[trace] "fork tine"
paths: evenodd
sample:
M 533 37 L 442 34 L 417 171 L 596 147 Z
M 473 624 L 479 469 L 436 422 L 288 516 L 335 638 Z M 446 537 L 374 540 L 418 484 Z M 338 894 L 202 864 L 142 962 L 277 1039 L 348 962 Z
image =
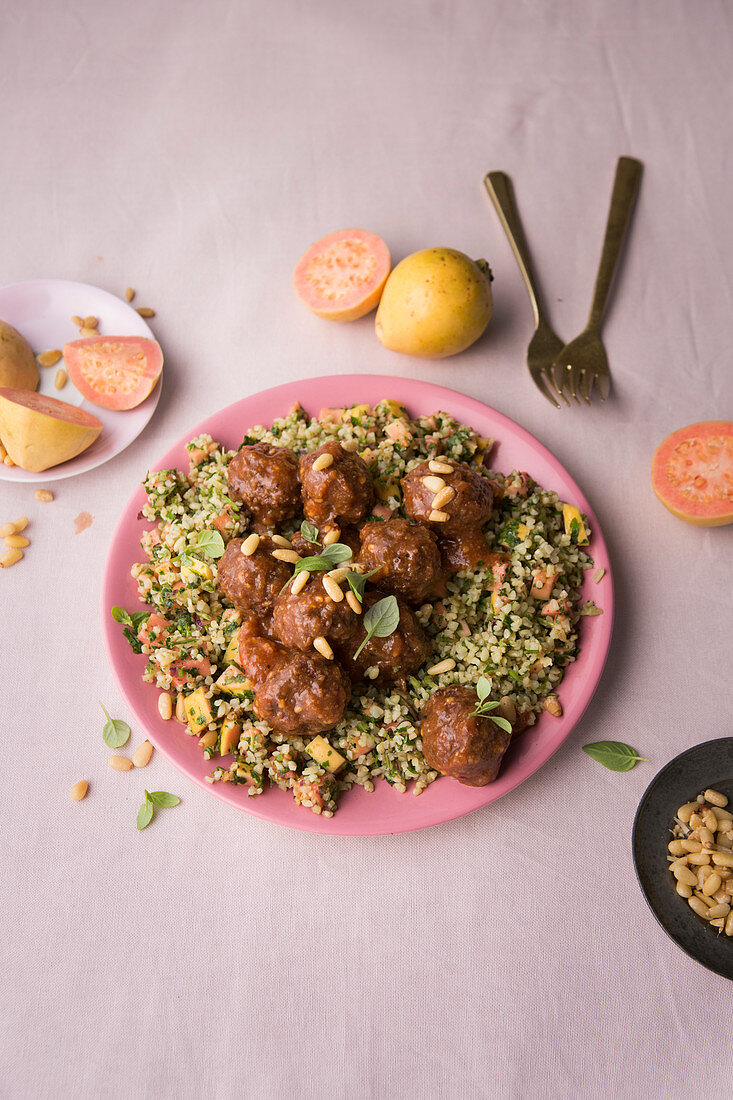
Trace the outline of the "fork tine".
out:
M 568 392 L 570 392 L 569 382 L 571 369 L 570 363 L 564 366 L 557 363 L 554 366 L 555 387 L 561 395 L 567 406 L 571 406 L 571 402 L 564 389 L 566 382 L 568 383 Z M 577 398 L 573 393 L 572 395 L 577 403 Z
M 555 394 L 563 401 L 566 406 L 569 406 L 569 402 L 561 387 L 558 387 L 555 371 L 556 367 L 552 365 L 546 369 L 547 378 L 554 396 Z
M 555 408 L 559 409 L 561 406 L 555 399 L 548 388 L 546 382 L 545 371 L 536 371 L 531 375 L 535 384 L 540 391 L 551 403 Z M 549 370 L 546 374 L 551 376 Z
M 608 398 L 610 391 L 610 380 L 608 375 L 604 374 L 596 375 L 596 383 L 602 402 Z
M 581 397 L 589 407 L 591 403 L 590 396 L 593 382 L 594 374 L 585 368 L 581 368 L 580 391 Z

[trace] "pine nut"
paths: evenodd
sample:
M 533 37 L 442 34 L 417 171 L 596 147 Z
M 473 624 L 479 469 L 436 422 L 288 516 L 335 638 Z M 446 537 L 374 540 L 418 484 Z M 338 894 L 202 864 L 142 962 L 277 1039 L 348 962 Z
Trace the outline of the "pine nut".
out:
M 9 549 L 0 558 L 0 567 L 7 568 L 15 564 L 23 558 L 23 551 L 19 549 Z
M 705 847 L 710 847 L 714 842 L 713 832 L 709 828 L 703 827 L 698 830 L 699 839 Z
M 333 660 L 334 655 L 331 647 L 326 639 L 322 635 L 315 638 L 313 644 L 314 648 L 324 657 L 329 660 Z
M 718 919 L 710 919 L 711 926 L 717 928 L 722 929 L 724 925 L 724 918 L 720 918 Z
M 358 440 L 349 440 L 345 441 L 342 441 L 340 445 L 346 453 L 355 453 L 358 449 L 360 444 Z
M 171 719 L 173 711 L 172 697 L 169 693 L 164 691 L 159 695 L 157 705 L 160 716 L 165 722 Z
M 728 798 L 722 793 L 712 789 L 707 789 L 704 793 L 704 797 L 705 801 L 713 806 L 723 808 L 727 806 L 728 802 Z
M 339 528 L 337 527 L 327 532 L 324 536 L 322 542 L 324 547 L 332 544 L 338 541 L 341 533 Z
M 149 740 L 145 740 L 137 749 L 133 754 L 132 761 L 136 768 L 146 767 L 149 763 L 153 753 L 153 746 Z
M 708 918 L 713 919 L 727 916 L 730 911 L 730 906 L 724 903 L 720 903 L 710 907 L 708 911 Z
M 0 526 L 0 538 L 4 538 L 8 536 L 12 535 L 16 532 L 15 523 L 9 522 Z
M 338 567 L 338 568 L 331 570 L 326 575 L 337 584 L 342 584 L 350 571 L 349 567 Z
M 4 541 L 5 545 L 11 548 L 24 548 L 30 545 L 30 541 L 27 537 L 20 535 L 14 535 L 5 536 Z
M 725 923 L 725 934 L 728 936 L 733 936 L 733 910 L 728 916 Z
M 296 575 L 291 585 L 291 593 L 295 595 L 299 594 L 303 589 L 307 583 L 311 575 L 309 571 L 304 570 Z
M 432 507 L 434 510 L 438 510 L 442 508 L 452 500 L 453 500 L 456 494 L 454 488 L 447 486 L 435 495 L 432 502 Z
M 710 864 L 710 853 L 702 849 L 700 852 L 690 853 L 688 857 L 688 862 L 692 865 L 696 865 L 698 866 Z
M 449 515 L 447 512 L 439 510 L 432 510 L 430 513 L 428 518 L 430 522 L 439 523 L 443 523 L 448 521 Z
M 676 880 L 694 888 L 698 886 L 698 881 L 696 875 L 687 867 L 681 866 L 672 871 Z
M 71 319 L 72 323 L 78 327 L 82 327 L 84 323 L 83 319 L 78 315 L 72 315 Z
M 259 546 L 260 540 L 260 535 L 256 533 L 252 533 L 245 539 L 241 545 L 241 552 L 243 555 L 248 557 L 253 555 Z
M 111 755 L 108 760 L 108 766 L 115 770 L 124 771 L 128 771 L 132 769 L 133 765 L 132 760 L 129 759 L 120 755 Z
M 690 853 L 698 852 L 702 850 L 702 845 L 699 840 L 691 838 L 685 838 L 679 842 L 683 847 L 684 851 Z
M 451 671 L 455 666 L 455 660 L 451 658 L 447 658 L 431 667 L 427 671 L 428 675 L 434 676 Z
M 692 891 L 691 886 L 678 880 L 676 884 L 676 892 L 681 896 L 689 899 L 692 895 Z
M 707 877 L 702 889 L 704 894 L 707 896 L 711 896 L 717 892 L 721 885 L 721 878 L 714 872 Z
M 274 558 L 289 563 L 294 564 L 301 560 L 301 556 L 294 550 L 283 549 L 279 549 L 271 552 Z
M 688 824 L 692 815 L 698 808 L 698 802 L 690 802 L 680 807 L 677 812 L 678 819 L 684 824 Z
M 50 367 L 55 365 L 62 357 L 62 352 L 58 349 L 52 349 L 41 353 L 37 357 L 37 362 L 42 367 Z
M 291 540 L 279 534 L 272 535 L 272 542 L 277 546 L 281 548 L 288 549 L 292 549 L 292 544 Z
M 696 896 L 693 896 L 688 899 L 689 905 L 697 915 L 707 920 L 708 907 Z
M 552 715 L 556 717 L 562 716 L 563 712 L 562 706 L 559 699 L 556 695 L 552 694 L 546 697 L 544 703 L 545 709 Z
M 729 823 L 733 821 L 733 814 L 724 809 L 713 806 L 713 811 L 719 824 L 727 822 Z M 729 827 L 729 825 L 725 827 Z
M 433 493 L 438 493 L 446 487 L 446 483 L 443 478 L 436 476 L 423 476 L 421 479 L 422 484 Z
M 451 474 L 455 471 L 453 465 L 436 460 L 430 460 L 428 463 L 428 467 L 432 473 L 441 474 Z
M 693 890 L 693 896 L 697 897 L 705 906 L 707 911 L 714 903 L 706 896 L 702 893 L 701 889 L 696 889 L 698 890 Z
M 140 316 L 144 318 L 151 318 L 155 316 L 155 312 L 152 308 L 146 307 L 137 307 L 136 311 L 137 311 Z
M 318 456 L 314 461 L 312 467 L 313 471 L 322 471 L 330 467 L 334 462 L 334 457 L 330 452 L 325 452 Z
M 41 502 L 50 502 L 54 500 L 54 494 L 50 490 L 42 489 L 37 489 L 34 495 L 36 499 Z
M 83 779 L 75 783 L 70 790 L 70 796 L 74 801 L 78 802 L 84 799 L 88 790 L 88 782 Z
M 324 590 L 333 602 L 338 603 L 342 601 L 344 597 L 344 593 L 338 584 L 326 573 L 322 581 Z
M 723 883 L 721 881 L 721 888 L 715 892 L 712 896 L 715 901 L 720 904 L 724 903 L 729 904 L 729 896 L 727 892 Z
M 80 337 L 83 338 L 97 337 L 99 334 L 96 328 L 88 328 L 85 326 L 80 329 Z
M 94 329 L 98 328 L 99 321 L 97 317 L 91 315 L 84 318 L 83 322 L 83 326 L 87 328 Z
M 350 588 L 346 593 L 346 601 L 353 612 L 359 616 L 362 612 L 362 607 L 355 593 Z
M 135 296 L 135 290 L 131 287 L 127 287 L 124 295 L 127 302 L 131 302 Z
M 198 744 L 203 749 L 212 748 L 216 745 L 218 738 L 218 734 L 216 730 L 206 732 L 200 737 Z
M 681 840 L 675 839 L 668 844 L 668 850 L 671 855 L 678 857 L 684 855 L 687 850 L 685 849 Z
M 54 387 L 58 390 L 62 389 L 66 384 L 67 380 L 67 376 L 66 372 L 63 368 L 58 370 L 55 376 L 54 381 Z
M 14 532 L 19 533 L 23 531 L 27 526 L 29 521 L 27 516 L 23 516 L 13 522 Z
M 720 867 L 733 868 L 733 852 L 730 853 L 726 852 L 712 852 L 712 860 L 715 865 Z
M 718 825 L 717 820 L 711 808 L 705 807 L 702 813 L 702 818 L 703 826 L 713 832 L 717 831 Z
M 175 713 L 176 719 L 180 722 L 184 723 L 187 721 L 185 707 L 185 698 L 183 693 L 179 693 L 176 700 Z

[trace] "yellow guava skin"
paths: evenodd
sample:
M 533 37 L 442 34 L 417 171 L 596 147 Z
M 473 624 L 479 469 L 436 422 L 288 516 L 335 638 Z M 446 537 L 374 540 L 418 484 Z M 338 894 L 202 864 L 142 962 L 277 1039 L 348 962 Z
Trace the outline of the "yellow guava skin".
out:
M 443 247 L 435 247 L 413 253 L 398 263 L 387 279 L 377 311 L 375 325 L 377 337 L 385 347 L 398 353 L 423 358 L 443 358 L 460 353 L 477 341 L 485 331 L 492 313 L 491 274 L 485 260 L 474 261 L 461 251 Z
M 32 349 L 24 337 L 10 324 L 0 321 L 0 386 L 33 391 L 37 389 L 40 379 L 39 372 Z

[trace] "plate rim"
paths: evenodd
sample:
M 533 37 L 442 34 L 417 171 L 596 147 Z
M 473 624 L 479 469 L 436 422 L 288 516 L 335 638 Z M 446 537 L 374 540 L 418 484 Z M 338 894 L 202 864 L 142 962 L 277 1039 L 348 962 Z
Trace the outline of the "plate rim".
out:
M 142 421 L 136 431 L 119 448 L 100 460 L 73 470 L 64 470 L 65 462 L 41 472 L 23 471 L 26 476 L 20 477 L 13 475 L 12 469 L 22 469 L 18 467 L 5 467 L 0 463 L 0 480 L 19 485 L 64 480 L 82 475 L 100 467 L 115 458 L 130 446 L 142 433 L 150 422 L 157 408 L 162 390 L 165 371 L 161 373 L 158 382 L 151 393 L 140 404 L 149 403 L 146 419 Z M 135 307 L 105 288 L 71 279 L 41 277 L 0 286 L 0 296 L 6 290 L 20 290 L 24 288 L 50 285 L 61 285 L 72 288 L 77 287 L 82 291 L 92 291 L 106 296 L 136 312 Z M 96 415 L 95 409 L 99 408 L 83 396 L 79 407 Z M 138 315 L 140 321 L 146 330 L 148 338 L 159 342 L 146 320 Z M 83 456 L 79 455 L 67 461 L 72 463 Z
M 606 567 L 603 615 L 587 621 L 597 623 L 599 652 L 595 654 L 598 666 L 596 678 L 568 728 L 530 773 L 503 783 L 500 791 L 494 792 L 495 783 L 483 788 L 462 787 L 462 792 L 474 793 L 474 802 L 449 813 L 440 812 L 434 820 L 391 826 L 376 820 L 354 826 L 342 823 L 340 811 L 330 818 L 304 812 L 292 820 L 282 820 L 266 803 L 267 793 L 258 797 L 233 798 L 227 784 L 212 784 L 187 770 L 159 744 L 149 720 L 156 717 L 142 712 L 114 658 L 116 627 L 108 611 L 112 603 L 111 557 L 131 514 L 137 514 L 142 485 L 138 483 L 126 503 L 112 533 L 104 566 L 101 590 L 101 614 L 104 643 L 109 665 L 125 702 L 155 746 L 179 772 L 215 797 L 259 819 L 299 831 L 334 836 L 381 836 L 420 830 L 449 822 L 490 804 L 523 783 L 543 767 L 573 732 L 594 696 L 606 665 L 613 632 L 615 599 L 613 575 L 607 546 L 597 518 L 581 488 L 563 465 L 544 444 L 523 427 L 486 403 L 455 390 L 416 378 L 358 373 L 354 374 L 309 376 L 256 391 L 211 413 L 170 445 L 162 456 L 149 464 L 148 469 L 165 468 L 165 464 L 180 461 L 172 457 L 193 437 L 208 430 L 215 419 L 255 400 L 279 401 L 285 415 L 285 401 L 309 400 L 308 389 L 334 385 L 336 381 L 353 391 L 367 384 L 407 389 L 407 404 L 410 391 L 428 391 L 437 408 L 443 408 L 452 416 L 451 402 L 465 403 L 480 417 L 488 415 L 494 422 L 507 427 L 515 440 L 527 445 L 544 460 L 560 468 L 572 489 L 576 500 L 591 517 L 594 535 L 594 556 L 600 554 Z M 400 798 L 412 798 L 409 788 Z M 446 777 L 435 782 L 450 781 Z

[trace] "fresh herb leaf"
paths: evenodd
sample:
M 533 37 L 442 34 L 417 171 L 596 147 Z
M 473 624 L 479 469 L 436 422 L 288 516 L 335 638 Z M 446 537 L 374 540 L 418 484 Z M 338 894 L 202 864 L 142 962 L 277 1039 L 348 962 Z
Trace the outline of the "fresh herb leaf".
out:
M 111 610 L 112 619 L 117 622 L 125 626 L 123 634 L 131 646 L 134 652 L 138 654 L 142 652 L 142 645 L 137 636 L 138 631 L 143 624 L 150 616 L 151 612 L 147 611 L 134 612 L 131 616 L 124 608 L 114 605 Z
M 239 451 L 245 446 L 249 446 L 256 443 L 257 441 L 255 437 L 245 434 L 241 443 L 238 449 Z
M 364 639 L 354 655 L 354 661 L 358 657 L 366 644 L 373 637 L 387 637 L 394 633 L 399 624 L 400 613 L 396 598 L 392 595 L 382 598 L 371 606 L 364 615 L 363 622 L 366 634 Z
M 154 813 L 154 807 L 148 796 L 146 791 L 146 799 L 139 809 L 136 822 L 137 828 L 140 831 L 146 828 L 152 820 Z
M 347 574 L 346 579 L 349 586 L 361 604 L 362 603 L 367 579 L 377 572 L 377 567 L 367 573 L 362 574 L 351 571 Z
M 516 671 L 511 669 L 507 669 L 507 673 L 516 683 L 521 683 L 522 678 Z
M 486 676 L 481 676 L 477 682 L 476 689 L 479 700 L 482 704 L 487 699 L 490 693 L 492 685 L 490 680 Z
M 498 727 L 508 733 L 512 734 L 512 727 L 510 722 L 503 717 L 489 713 L 500 706 L 499 701 L 489 699 L 488 697 L 491 690 L 491 682 L 487 677 L 481 676 L 478 681 L 476 687 L 477 695 L 479 700 L 476 707 L 471 716 L 484 717 L 490 718 Z
M 582 746 L 583 751 L 605 767 L 613 771 L 624 772 L 632 769 L 638 761 L 645 760 L 629 745 L 615 741 L 602 741 Z
M 130 727 L 123 721 L 111 718 L 109 714 L 100 701 L 100 705 L 108 721 L 104 724 L 102 736 L 105 743 L 108 747 L 115 749 L 122 747 L 129 740 L 131 733 Z
M 135 632 L 129 627 L 125 627 L 123 631 L 123 635 L 127 639 L 133 650 L 136 654 L 142 654 L 142 644 L 137 637 Z
M 211 559 L 217 559 L 223 556 L 225 549 L 223 538 L 219 531 L 206 529 L 201 531 L 191 549 L 198 552 Z
M 324 548 L 321 554 L 303 558 L 295 564 L 294 576 L 305 570 L 310 572 L 319 571 L 327 571 L 352 557 L 351 548 L 344 544 L 336 542 Z
M 506 719 L 502 717 L 492 715 L 489 716 L 494 723 L 507 733 L 511 734 L 513 731 L 511 723 Z
M 146 794 L 147 799 L 156 807 L 161 808 L 169 808 L 178 805 L 181 801 L 179 797 L 164 791 L 154 791 Z
M 315 545 L 321 545 L 318 537 L 319 533 L 318 528 L 314 525 L 305 520 L 301 524 L 300 532 L 304 539 L 308 542 Z
M 111 608 L 111 616 L 115 622 L 126 625 L 132 625 L 132 621 L 130 616 L 126 610 L 119 606 L 116 605 Z

